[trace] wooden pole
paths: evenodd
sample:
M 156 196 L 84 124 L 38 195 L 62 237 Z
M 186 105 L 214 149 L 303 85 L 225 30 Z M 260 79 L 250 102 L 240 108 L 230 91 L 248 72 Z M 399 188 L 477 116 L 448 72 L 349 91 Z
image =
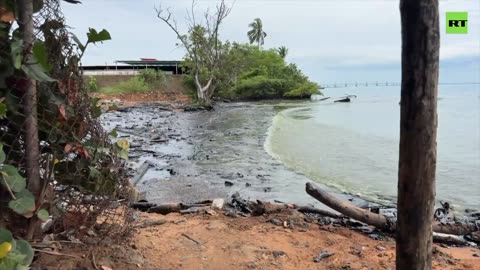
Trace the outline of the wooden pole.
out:
M 438 0 L 400 0 L 402 35 L 402 73 L 401 96 L 400 136 L 399 159 L 398 188 L 398 215 L 396 241 L 396 268 L 400 270 L 424 270 L 432 268 L 432 220 L 434 208 L 435 189 L 436 153 L 437 117 L 437 94 L 439 63 L 439 21 Z

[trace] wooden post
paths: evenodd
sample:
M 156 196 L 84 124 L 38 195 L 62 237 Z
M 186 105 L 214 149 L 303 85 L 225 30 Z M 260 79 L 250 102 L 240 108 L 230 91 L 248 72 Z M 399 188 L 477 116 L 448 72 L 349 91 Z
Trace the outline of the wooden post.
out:
M 439 62 L 439 21 L 438 0 L 400 0 L 402 35 L 402 70 L 401 103 L 398 194 L 398 209 L 396 257 L 396 269 L 421 270 L 432 269 L 432 220 L 434 208 L 435 190 L 437 116 L 437 93 Z

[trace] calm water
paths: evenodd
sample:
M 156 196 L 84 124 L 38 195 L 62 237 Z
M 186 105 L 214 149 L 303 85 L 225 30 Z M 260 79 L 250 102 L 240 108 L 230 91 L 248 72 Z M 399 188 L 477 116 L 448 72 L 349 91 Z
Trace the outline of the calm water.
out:
M 351 103 L 333 103 L 329 101 L 303 103 L 294 108 L 280 110 L 273 120 L 265 146 L 267 152 L 295 171 L 303 174 L 313 180 L 347 192 L 358 193 L 367 198 L 379 201 L 395 201 L 397 182 L 398 161 L 400 92 L 399 87 L 360 87 L 356 88 L 328 89 L 324 91 L 325 96 L 337 97 L 347 93 L 359 96 Z M 459 208 L 480 208 L 480 85 L 469 85 L 453 86 L 440 86 L 438 110 L 439 115 L 437 180 L 437 199 L 449 201 Z

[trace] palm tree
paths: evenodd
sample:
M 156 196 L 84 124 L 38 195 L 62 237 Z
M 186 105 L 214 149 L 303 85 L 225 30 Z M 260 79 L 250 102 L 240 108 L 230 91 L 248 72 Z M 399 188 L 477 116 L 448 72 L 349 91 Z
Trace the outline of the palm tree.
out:
M 288 48 L 284 47 L 286 46 L 282 46 L 278 48 L 277 47 L 277 51 L 280 56 L 284 59 L 285 59 L 288 53 Z
M 253 22 L 248 25 L 252 29 L 247 33 L 250 41 L 250 44 L 257 43 L 259 48 L 264 44 L 264 40 L 267 35 L 268 34 L 263 31 L 263 24 L 261 19 L 260 18 L 256 18 Z

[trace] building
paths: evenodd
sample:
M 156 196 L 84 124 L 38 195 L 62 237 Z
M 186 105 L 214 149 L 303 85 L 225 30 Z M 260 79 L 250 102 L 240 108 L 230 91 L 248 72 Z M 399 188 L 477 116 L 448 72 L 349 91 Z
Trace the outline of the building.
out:
M 183 74 L 185 69 L 181 67 L 182 61 L 174 60 L 171 61 L 159 60 L 152 58 L 142 58 L 139 60 L 117 60 L 114 65 L 98 65 L 82 66 L 83 73 L 88 76 L 97 75 L 134 75 L 138 74 L 141 70 L 146 69 L 150 69 L 161 70 L 168 73 L 173 74 Z

